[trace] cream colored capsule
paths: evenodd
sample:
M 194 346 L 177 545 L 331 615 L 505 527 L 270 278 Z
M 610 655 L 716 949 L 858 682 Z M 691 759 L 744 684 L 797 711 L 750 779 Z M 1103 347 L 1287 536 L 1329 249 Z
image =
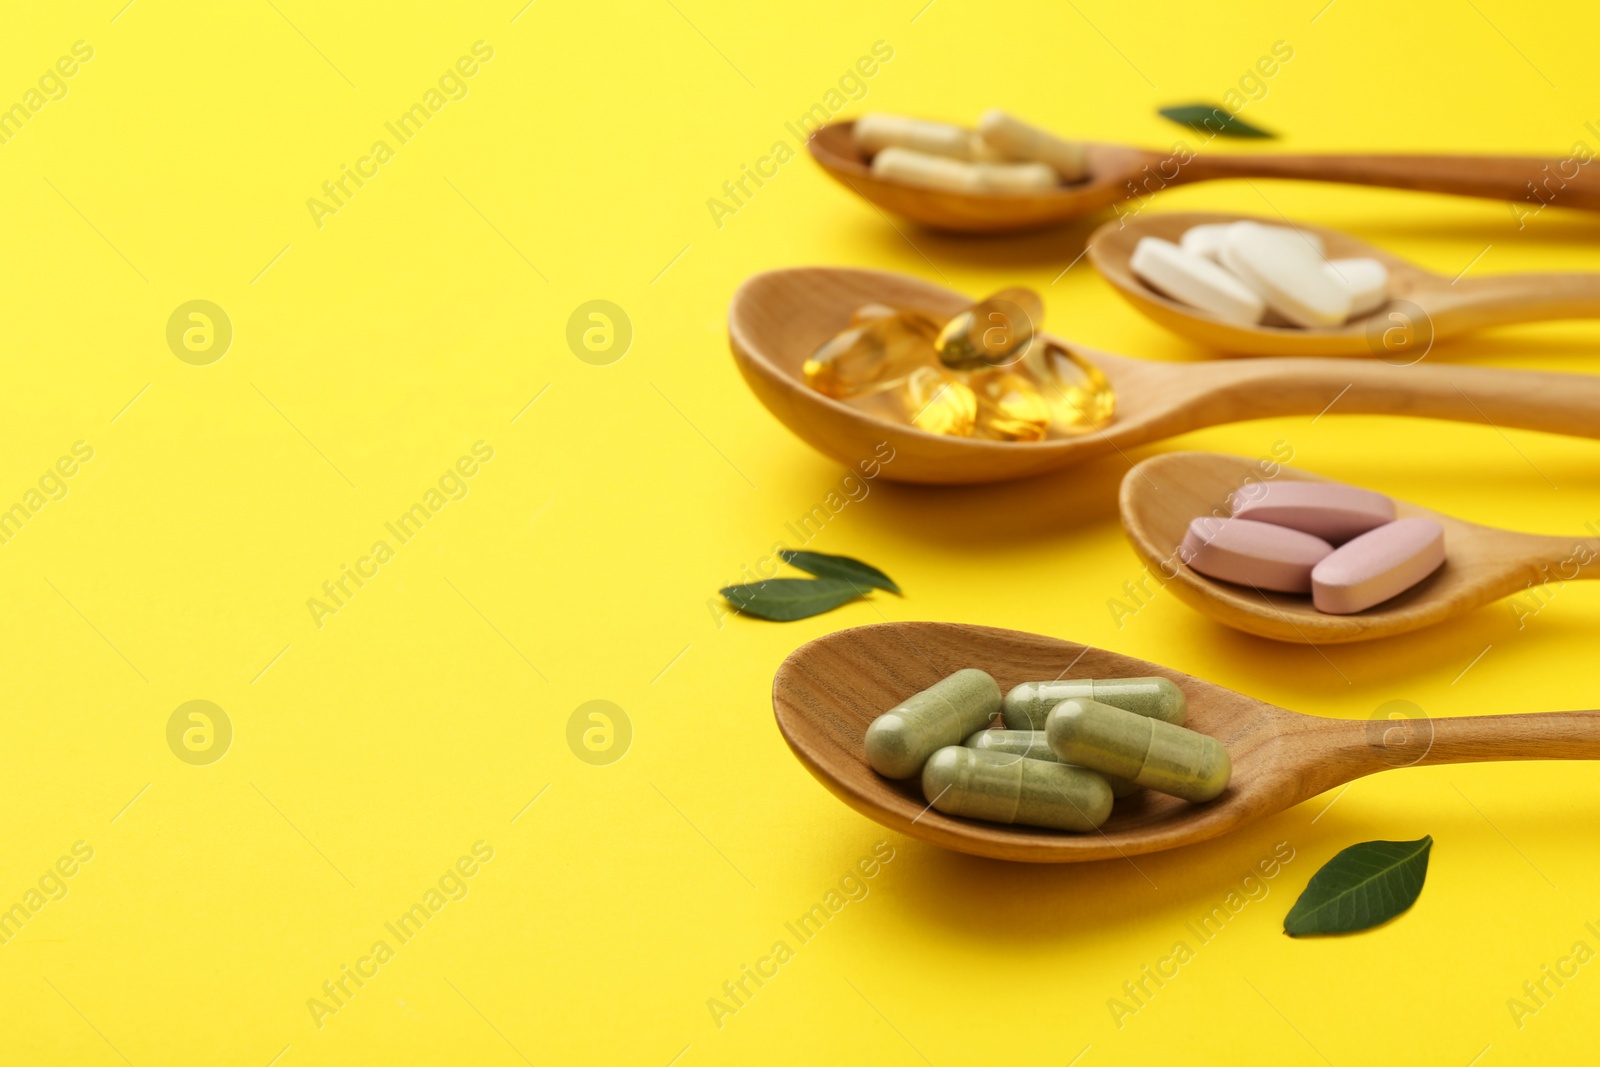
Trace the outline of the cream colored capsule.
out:
M 882 113 L 868 113 L 855 120 L 853 135 L 856 146 L 863 154 L 872 155 L 890 147 L 898 147 L 938 156 L 964 160 L 988 160 L 998 158 L 996 154 L 975 131 L 953 125 Z
M 933 155 L 899 147 L 890 147 L 882 150 L 872 159 L 871 172 L 878 177 L 921 187 L 961 193 L 1038 193 L 1054 189 L 1058 184 L 1055 171 L 1044 163 L 1002 163 L 970 162 Z
M 1110 814 L 1113 798 L 1110 787 L 1102 776 L 1081 767 L 956 746 L 941 748 L 928 759 L 922 775 L 922 789 L 930 805 L 945 814 L 1009 824 L 1013 823 L 1084 832 L 1098 828 Z
M 1157 676 L 1117 679 L 1075 679 L 1019 683 L 1006 694 L 1002 706 L 1004 725 L 1011 730 L 1043 730 L 1050 712 L 1062 701 L 1070 699 L 1088 699 L 1181 726 L 1185 720 L 1187 704 L 1183 691 L 1169 680 Z
M 1086 149 L 1083 143 L 1064 140 L 1047 131 L 1028 124 L 998 109 L 993 109 L 982 115 L 978 129 L 984 141 L 1004 158 L 1045 163 L 1053 169 L 1062 181 L 1073 182 L 1082 180 L 1086 175 Z
M 1128 778 L 1137 784 L 1187 800 L 1201 802 L 1216 798 L 1227 786 L 1231 773 L 1231 762 L 1224 745 L 1207 735 L 1090 700 L 1074 699 L 1063 702 L 1048 715 L 1046 729 L 1048 744 L 1061 760 L 1107 774 Z
M 988 724 L 1000 707 L 1000 689 L 992 676 L 978 669 L 963 669 L 900 703 L 875 719 L 866 732 L 865 749 L 868 762 L 879 773 L 894 780 L 914 777 L 935 749 L 958 744 L 972 732 Z
M 997 752 L 1021 756 L 1031 759 L 1061 762 L 1049 747 L 1045 732 L 1040 730 L 982 729 L 975 732 L 964 741 L 964 747 L 985 751 Z M 1110 786 L 1114 798 L 1121 799 L 1137 791 L 1139 786 L 1124 779 L 1102 775 Z

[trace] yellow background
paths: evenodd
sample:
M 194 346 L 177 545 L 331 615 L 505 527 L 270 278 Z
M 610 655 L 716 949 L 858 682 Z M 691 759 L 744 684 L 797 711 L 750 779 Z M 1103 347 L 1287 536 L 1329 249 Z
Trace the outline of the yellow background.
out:
M 1124 863 L 1041 869 L 965 858 L 892 835 L 835 802 L 792 758 L 770 720 L 769 681 L 783 655 L 815 635 L 889 618 L 965 621 L 1047 633 L 1145 657 L 1303 712 L 1362 718 L 1394 698 L 1442 715 L 1594 707 L 1595 592 L 1569 585 L 1522 628 L 1506 602 L 1412 637 L 1315 651 L 1234 634 L 1161 594 L 1118 627 L 1106 603 L 1141 572 L 1114 514 L 1121 458 L 1023 484 L 949 490 L 876 484 L 809 546 L 877 563 L 907 590 L 787 626 L 715 617 L 707 601 L 836 485 L 843 471 L 798 442 L 751 398 L 726 354 L 725 305 L 740 280 L 767 267 L 820 263 L 900 269 L 975 294 L 1019 282 L 1045 293 L 1049 328 L 1092 346 L 1163 360 L 1205 356 L 1128 309 L 1077 255 L 1091 223 L 1013 240 L 958 240 L 891 225 L 798 157 L 718 228 L 705 202 L 761 155 L 878 40 L 895 52 L 851 105 L 967 121 L 996 104 L 1074 135 L 1164 147 L 1185 134 L 1154 115 L 1159 105 L 1221 98 L 1277 40 L 1295 52 L 1242 117 L 1282 132 L 1281 150 L 1458 150 L 1567 154 L 1576 140 L 1600 149 L 1592 6 L 1471 2 L 995 5 L 959 0 L 759 5 L 687 0 L 369 5 L 77 1 L 12 10 L 0 46 L 0 102 L 17 100 L 79 39 L 95 54 L 0 152 L 1 258 L 0 503 L 10 505 L 80 439 L 95 454 L 0 552 L 5 740 L 0 747 L 0 907 L 20 898 L 80 839 L 95 854 L 0 952 L 0 1062 L 98 1064 L 1022 1062 L 1540 1063 L 1591 1052 L 1600 967 L 1587 966 L 1519 1029 L 1506 1004 L 1600 920 L 1594 766 L 1462 766 L 1385 773 L 1209 845 Z M 1168 444 L 1259 456 L 1288 441 L 1300 466 L 1481 521 L 1570 535 L 1600 521 L 1594 442 L 1334 413 L 1209 430 Z M 1283 214 L 1345 229 L 1448 274 L 1600 268 L 1600 222 L 1552 207 L 1520 229 L 1505 204 L 1265 181 L 1179 188 L 1149 207 Z M 1317 865 L 1356 840 L 1436 837 L 1426 889 L 1414 910 L 1379 931 L 1340 940 L 1288 941 L 1280 920 Z M 495 457 L 320 630 L 305 605 L 479 439 Z M 305 206 L 480 39 L 495 57 L 321 229 Z M 480 840 L 495 858 L 319 1030 L 306 1004 Z M 707 1005 L 883 839 L 895 858 L 736 1014 L 715 1025 Z M 1120 1029 L 1106 1006 L 1284 840 L 1296 858 Z M 1596 326 L 1563 324 L 1499 331 L 1436 350 L 1432 359 L 1595 373 Z M 566 347 L 567 316 L 591 298 L 625 308 L 635 339 L 619 363 L 592 367 Z M 167 317 L 192 298 L 224 307 L 236 336 L 220 362 L 192 367 L 167 349 Z M 168 716 L 196 698 L 224 708 L 235 737 L 219 763 L 191 767 L 166 746 Z M 616 702 L 634 727 L 624 759 L 591 767 L 568 750 L 568 716 L 594 698 Z

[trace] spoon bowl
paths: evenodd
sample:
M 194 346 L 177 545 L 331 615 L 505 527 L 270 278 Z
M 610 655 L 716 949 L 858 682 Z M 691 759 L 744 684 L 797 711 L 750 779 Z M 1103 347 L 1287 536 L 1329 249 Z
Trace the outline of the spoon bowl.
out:
M 1213 349 L 1237 354 L 1295 356 L 1378 356 L 1415 362 L 1423 357 L 1435 341 L 1484 327 L 1545 320 L 1600 317 L 1600 274 L 1550 273 L 1448 278 L 1343 233 L 1303 223 L 1292 223 L 1295 230 L 1322 238 L 1327 259 L 1367 257 L 1381 261 L 1389 272 L 1389 300 L 1384 306 L 1340 326 L 1309 328 L 1230 324 L 1161 294 L 1134 274 L 1128 262 L 1142 237 L 1155 237 L 1177 243 L 1185 231 L 1197 225 L 1246 221 L 1281 227 L 1285 221 L 1231 214 L 1185 212 L 1141 216 L 1106 223 L 1094 232 L 1088 243 L 1089 259 L 1114 288 L 1137 309 L 1163 327 Z
M 870 173 L 869 160 L 855 146 L 852 120 L 822 126 L 811 134 L 807 145 L 815 161 L 837 181 L 880 208 L 940 231 L 1001 234 L 1036 230 L 1100 211 L 1122 200 L 1147 197 L 1162 189 L 1199 180 L 1223 178 L 1281 178 L 1329 181 L 1466 195 L 1520 202 L 1554 170 L 1561 169 L 1564 184 L 1556 203 L 1568 208 L 1600 209 L 1600 177 L 1583 171 L 1568 180 L 1562 161 L 1519 157 L 1337 154 L 1327 155 L 1196 153 L 1181 145 L 1167 153 L 1121 145 L 1085 142 L 1088 178 L 1046 192 L 1030 194 L 946 192 L 879 178 Z
M 1044 863 L 1120 859 L 1205 841 L 1276 813 L 1347 781 L 1391 767 L 1515 759 L 1600 759 L 1600 711 L 1453 719 L 1339 720 L 1298 714 L 1131 656 L 1022 632 L 959 624 L 914 622 L 878 624 L 843 630 L 811 641 L 786 658 L 774 678 L 773 703 L 778 728 L 801 763 L 840 800 L 886 827 L 941 847 L 996 859 Z M 1147 790 L 1117 802 L 1108 821 L 1096 832 L 1076 834 L 951 817 L 929 807 L 916 780 L 892 781 L 874 773 L 864 757 L 864 734 L 873 717 L 965 666 L 992 673 L 1004 691 L 1021 682 L 1058 678 L 1164 676 L 1182 688 L 1189 702 L 1188 725 L 1223 742 L 1232 760 L 1232 780 L 1218 799 L 1196 805 Z
M 1448 419 L 1485 426 L 1529 428 L 1586 437 L 1600 437 L 1600 377 L 1465 366 L 1398 366 L 1375 360 L 1292 358 L 1173 363 L 1134 359 L 1043 336 L 1095 364 L 1111 382 L 1117 397 L 1115 416 L 1106 427 L 1082 435 L 1031 442 L 1010 442 L 936 434 L 874 416 L 806 386 L 801 365 L 822 343 L 847 327 L 856 308 L 874 303 L 919 310 L 945 321 L 974 301 L 960 293 L 901 274 L 843 268 L 794 268 L 761 273 L 741 284 L 729 310 L 729 345 L 741 374 L 764 405 L 805 442 L 852 468 L 875 463 L 888 480 L 940 484 L 983 483 L 1035 475 L 1207 426 L 1282 415 L 1391 414 Z
M 1121 484 L 1120 508 L 1124 530 L 1137 553 L 1151 570 L 1182 602 L 1236 629 L 1281 641 L 1319 645 L 1367 640 L 1419 630 L 1546 581 L 1600 577 L 1600 539 L 1535 535 L 1475 524 L 1396 499 L 1397 517 L 1431 518 L 1444 528 L 1446 562 L 1428 578 L 1388 601 L 1355 615 L 1329 615 L 1316 610 L 1309 596 L 1265 591 L 1209 578 L 1185 565 L 1176 554 L 1191 520 L 1204 516 L 1227 517 L 1229 495 L 1251 483 L 1266 481 L 1327 481 L 1309 472 L 1234 456 L 1200 452 L 1175 452 L 1149 458 L 1130 470 Z

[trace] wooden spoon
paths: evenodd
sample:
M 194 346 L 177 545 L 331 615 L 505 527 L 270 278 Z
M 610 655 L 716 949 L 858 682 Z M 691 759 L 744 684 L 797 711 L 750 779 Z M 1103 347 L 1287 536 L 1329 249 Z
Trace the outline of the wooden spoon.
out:
M 1087 143 L 1088 179 L 1039 194 L 962 194 L 929 189 L 876 178 L 854 143 L 852 121 L 821 126 L 807 141 L 812 156 L 833 178 L 880 207 L 935 229 L 983 233 L 1010 233 L 1045 227 L 1097 211 L 1125 199 L 1146 197 L 1164 188 L 1206 179 L 1255 177 L 1312 180 L 1458 194 L 1534 204 L 1528 188 L 1546 189 L 1557 172 L 1561 183 L 1543 203 L 1600 211 L 1600 175 L 1584 171 L 1565 178 L 1562 161 L 1521 157 L 1437 155 L 1258 155 L 1152 151 L 1128 146 Z
M 913 622 L 876 624 L 839 631 L 805 644 L 785 659 L 774 678 L 773 701 L 778 727 L 801 763 L 843 802 L 886 827 L 939 846 L 996 859 L 1035 862 L 1067 862 L 1123 858 L 1207 840 L 1295 805 L 1340 784 L 1393 767 L 1507 760 L 1600 759 L 1600 711 L 1435 719 L 1341 720 L 1294 713 L 1143 660 L 1029 633 L 969 625 Z M 1195 805 L 1146 790 L 1117 803 L 1109 820 L 1097 833 L 1076 834 L 955 818 L 929 808 L 916 779 L 897 783 L 877 775 L 865 760 L 862 739 L 871 720 L 901 700 L 966 666 L 991 672 L 1003 690 L 1024 681 L 1162 675 L 1182 687 L 1189 701 L 1188 725 L 1223 742 L 1232 760 L 1232 781 L 1220 798 Z
M 1292 228 L 1321 236 L 1328 259 L 1368 257 L 1381 261 L 1389 270 L 1391 300 L 1385 306 L 1341 326 L 1309 329 L 1226 323 L 1168 297 L 1144 284 L 1131 270 L 1128 263 L 1140 238 L 1150 236 L 1177 242 L 1185 230 L 1197 225 L 1248 220 L 1283 227 L 1284 220 L 1225 214 L 1190 212 L 1150 215 L 1105 223 L 1088 240 L 1089 257 L 1098 270 L 1133 306 L 1167 329 L 1215 349 L 1242 354 L 1296 356 L 1379 355 L 1392 360 L 1419 360 L 1436 340 L 1485 327 L 1546 320 L 1600 317 L 1600 273 L 1534 273 L 1450 279 L 1337 231 L 1295 222 Z
M 1398 414 L 1539 430 L 1600 438 L 1600 377 L 1465 366 L 1426 365 L 1400 366 L 1374 360 L 1290 358 L 1182 363 L 1143 361 L 1057 341 L 1093 362 L 1110 378 L 1117 395 L 1117 413 L 1107 428 L 1079 437 L 1020 443 L 939 435 L 872 416 L 808 388 L 801 377 L 802 362 L 823 342 L 847 326 L 854 309 L 869 302 L 919 309 L 945 320 L 972 302 L 972 298 L 904 275 L 844 268 L 797 268 L 762 273 L 747 280 L 734 295 L 729 312 L 730 346 L 739 369 L 763 405 L 807 443 L 852 468 L 877 457 L 883 478 L 899 481 L 947 484 L 993 482 L 1036 474 L 1207 426 L 1283 415 Z
M 1121 484 L 1120 507 L 1124 530 L 1139 555 L 1167 588 L 1188 605 L 1232 627 L 1277 640 L 1308 644 L 1343 643 L 1385 637 L 1420 629 L 1547 581 L 1600 577 L 1600 539 L 1527 534 L 1471 523 L 1397 499 L 1398 517 L 1427 517 L 1439 522 L 1445 531 L 1446 563 L 1424 581 L 1391 600 L 1352 616 L 1319 613 L 1308 596 L 1263 591 L 1214 580 L 1185 566 L 1174 554 L 1193 518 L 1229 515 L 1228 496 L 1248 483 L 1275 480 L 1325 481 L 1316 475 L 1270 463 L 1266 472 L 1259 461 L 1205 452 L 1175 452 L 1149 458 L 1131 469 Z

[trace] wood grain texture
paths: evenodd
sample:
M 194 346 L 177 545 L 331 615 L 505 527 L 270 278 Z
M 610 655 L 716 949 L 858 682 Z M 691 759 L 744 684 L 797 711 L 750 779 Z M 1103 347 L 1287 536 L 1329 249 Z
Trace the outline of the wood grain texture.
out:
M 1426 627 L 1550 580 L 1600 577 L 1600 539 L 1535 535 L 1475 524 L 1397 499 L 1398 517 L 1427 517 L 1439 522 L 1445 531 L 1446 562 L 1438 571 L 1397 597 L 1353 616 L 1319 613 L 1308 596 L 1262 591 L 1211 579 L 1182 564 L 1175 555 L 1191 520 L 1204 516 L 1227 516 L 1229 495 L 1254 481 L 1326 481 L 1314 474 L 1279 465 L 1269 475 L 1256 460 L 1203 452 L 1176 452 L 1153 457 L 1135 466 L 1124 478 L 1120 494 L 1121 519 L 1130 542 L 1151 571 L 1185 604 L 1234 628 L 1280 641 L 1315 644 L 1345 643 L 1386 637 Z
M 778 728 L 802 764 L 841 801 L 886 827 L 942 847 L 997 859 L 1032 862 L 1070 862 L 1122 858 L 1201 842 L 1261 819 L 1355 778 L 1394 767 L 1497 760 L 1600 758 L 1600 712 L 1589 711 L 1460 719 L 1340 720 L 1300 715 L 1142 660 L 1034 634 L 959 624 L 915 622 L 878 624 L 839 631 L 808 643 L 786 658 L 774 678 L 773 703 Z M 949 817 L 928 807 L 916 781 L 894 782 L 873 773 L 863 754 L 864 731 L 875 716 L 960 668 L 986 669 L 1005 691 L 1020 682 L 1066 677 L 1163 676 L 1182 687 L 1189 701 L 1189 726 L 1220 740 L 1228 748 L 1234 770 L 1228 790 L 1211 803 L 1192 804 L 1146 790 L 1118 803 L 1099 832 L 1075 834 Z
M 1600 175 L 1582 171 L 1559 188 L 1543 185 L 1561 165 L 1560 160 L 1516 157 L 1393 155 L 1270 155 L 1214 153 L 1177 155 L 1118 145 L 1087 143 L 1089 179 L 1042 194 L 961 194 L 921 188 L 876 178 L 854 143 L 852 121 L 819 127 L 808 140 L 808 147 L 815 161 L 842 185 L 885 210 L 938 230 L 1000 234 L 1035 230 L 1095 212 L 1132 197 L 1147 197 L 1162 189 L 1201 180 L 1262 177 L 1322 181 L 1446 193 L 1525 202 L 1530 181 L 1554 205 L 1600 211 Z
M 1139 240 L 1148 236 L 1177 242 L 1185 231 L 1196 225 L 1248 221 L 1284 226 L 1283 219 L 1197 212 L 1146 214 L 1106 223 L 1089 238 L 1089 259 L 1114 288 L 1139 311 L 1169 330 L 1219 351 L 1249 355 L 1312 356 L 1378 356 L 1401 363 L 1419 357 L 1436 341 L 1485 327 L 1537 321 L 1600 317 L 1600 274 L 1556 273 L 1450 278 L 1429 271 L 1341 232 L 1296 222 L 1293 228 L 1322 237 L 1328 259 L 1370 257 L 1386 264 L 1390 279 L 1390 302 L 1369 314 L 1338 327 L 1310 328 L 1235 325 L 1215 319 L 1150 288 L 1133 273 L 1128 263 Z M 1408 327 L 1412 330 L 1403 347 L 1391 329 Z M 1394 351 L 1383 346 L 1386 335 L 1396 338 Z
M 822 343 L 847 326 L 855 308 L 873 302 L 918 309 L 945 319 L 977 299 L 902 274 L 841 268 L 794 268 L 755 275 L 737 289 L 729 309 L 729 345 L 741 374 L 764 405 L 802 440 L 853 469 L 888 445 L 895 457 L 882 465 L 881 477 L 896 481 L 959 484 L 1007 480 L 1037 474 L 1204 427 L 1282 415 L 1388 414 L 1446 419 L 1482 425 L 1487 434 L 1511 427 L 1600 438 L 1600 377 L 1465 366 L 1431 365 L 1397 366 L 1381 360 L 1283 357 L 1198 363 L 1165 363 L 1133 359 L 1050 338 L 1099 365 L 1117 390 L 1117 413 L 1107 428 L 1081 436 L 1023 443 L 943 436 L 878 418 L 807 388 L 800 373 L 804 361 Z

